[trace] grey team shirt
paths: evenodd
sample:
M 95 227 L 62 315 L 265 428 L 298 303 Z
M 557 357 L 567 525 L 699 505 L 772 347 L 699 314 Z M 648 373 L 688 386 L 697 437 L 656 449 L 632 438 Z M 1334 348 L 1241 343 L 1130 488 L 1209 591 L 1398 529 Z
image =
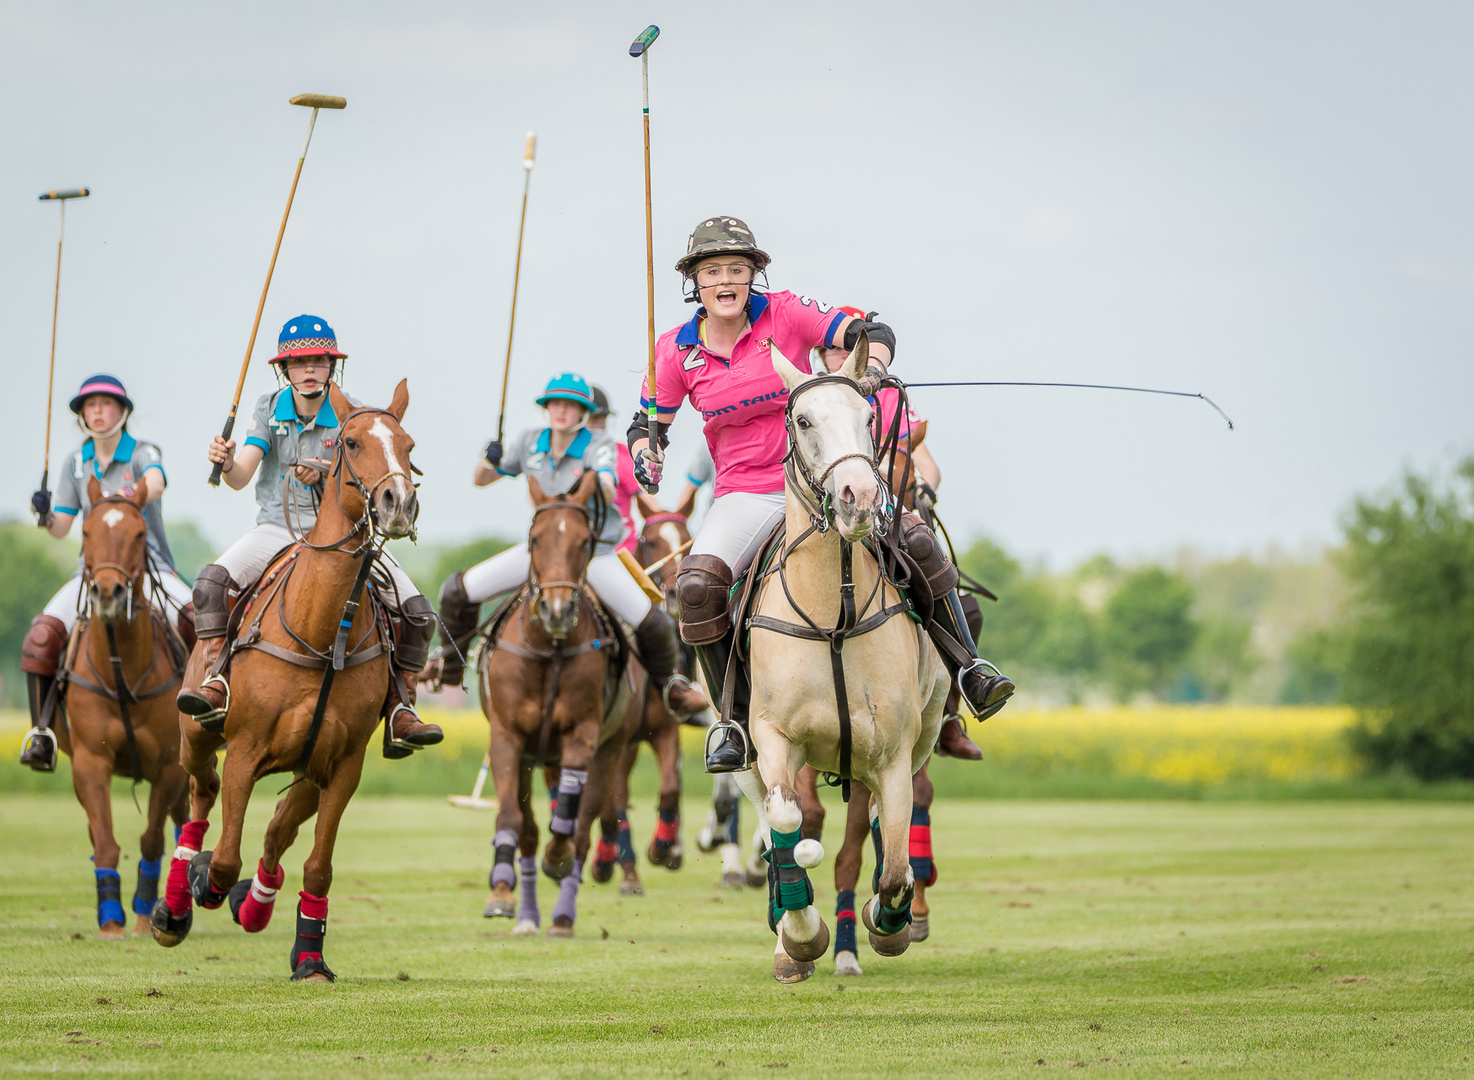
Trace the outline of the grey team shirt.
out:
M 520 432 L 506 447 L 498 472 L 505 476 L 527 475 L 535 479 L 546 494 L 553 495 L 565 493 L 573 489 L 585 471 L 590 469 L 606 474 L 612 487 L 617 485 L 617 443 L 608 432 L 583 428 L 576 436 L 563 457 L 555 457 L 551 450 L 551 431 L 547 428 L 532 428 Z M 598 535 L 595 556 L 609 555 L 622 538 L 624 527 L 620 513 L 606 502 L 603 528 Z
M 121 495 L 132 496 L 148 469 L 157 469 L 167 482 L 160 451 L 156 444 L 138 440 L 125 430 L 106 469 L 98 468 L 93 439 L 89 439 L 69 455 L 66 466 L 59 475 L 53 499 L 54 512 L 84 516 L 91 505 L 86 492 L 90 476 L 97 476 L 103 496 Z M 143 513 L 147 530 L 147 545 L 156 557 L 171 570 L 175 567 L 165 531 L 160 499 L 144 506 Z
M 287 387 L 262 396 L 257 402 L 244 442 L 263 450 L 264 456 L 259 468 L 255 494 L 259 508 L 257 523 L 289 527 L 283 504 L 283 476 L 287 477 L 287 496 L 292 502 L 292 528 L 304 535 L 315 524 L 316 508 L 313 491 L 296 479 L 294 465 L 316 458 L 329 463 L 334 456 L 342 418 L 338 417 L 327 394 L 323 394 L 316 417 L 304 422 L 297 415 L 292 391 Z M 355 409 L 362 404 L 351 396 L 344 395 Z

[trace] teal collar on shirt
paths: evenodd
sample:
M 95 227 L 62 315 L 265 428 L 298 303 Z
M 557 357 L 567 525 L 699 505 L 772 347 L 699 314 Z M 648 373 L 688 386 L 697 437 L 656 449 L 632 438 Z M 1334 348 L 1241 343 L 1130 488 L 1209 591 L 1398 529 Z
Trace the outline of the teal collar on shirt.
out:
M 136 441 L 132 435 L 125 430 L 122 435 L 112 457 L 114 461 L 130 461 L 136 451 Z M 96 452 L 94 439 L 90 438 L 82 445 L 82 461 L 87 462 L 94 462 L 94 471 L 101 479 L 101 470 L 96 467 L 95 460 Z
M 584 427 L 572 442 L 565 453 L 564 457 L 582 458 L 592 438 L 590 430 Z M 549 453 L 551 449 L 551 428 L 545 428 L 540 433 L 534 445 L 534 452 Z
M 273 418 L 278 423 L 298 420 L 293 393 L 290 388 L 286 388 L 279 394 Z M 314 426 L 325 428 L 333 428 L 338 426 L 339 422 L 328 395 L 325 392 L 320 408 L 314 420 Z

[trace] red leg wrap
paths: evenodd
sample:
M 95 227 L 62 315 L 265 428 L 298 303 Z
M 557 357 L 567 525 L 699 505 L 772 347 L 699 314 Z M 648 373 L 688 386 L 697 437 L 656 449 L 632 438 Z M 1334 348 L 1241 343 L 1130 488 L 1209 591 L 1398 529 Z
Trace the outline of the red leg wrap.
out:
M 617 861 L 618 851 L 614 843 L 601 839 L 597 845 L 596 860 L 600 864 L 611 865 Z
M 284 882 L 285 870 L 280 864 L 275 874 L 266 874 L 263 862 L 258 862 L 258 868 L 252 882 L 250 891 L 241 904 L 238 914 L 240 924 L 247 933 L 259 932 L 267 927 L 272 916 L 277 892 Z
M 655 838 L 658 842 L 668 845 L 674 843 L 678 836 L 679 826 L 679 818 L 668 821 L 662 819 L 658 821 L 655 831 Z
M 929 825 L 911 824 L 909 834 L 909 849 L 908 853 L 911 858 L 932 858 L 932 849 Z
M 208 820 L 191 820 L 182 827 L 176 850 L 170 864 L 165 896 L 171 913 L 177 918 L 192 909 L 192 897 L 187 878 L 189 860 L 200 851 L 209 824 Z

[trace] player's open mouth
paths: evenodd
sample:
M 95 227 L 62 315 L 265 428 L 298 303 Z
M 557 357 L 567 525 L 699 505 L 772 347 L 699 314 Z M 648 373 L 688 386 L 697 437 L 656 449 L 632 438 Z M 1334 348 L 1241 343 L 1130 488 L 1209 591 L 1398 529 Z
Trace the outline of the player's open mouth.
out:
M 721 290 L 717 295 L 718 302 L 728 303 L 735 302 L 736 298 L 735 292 L 730 290 Z

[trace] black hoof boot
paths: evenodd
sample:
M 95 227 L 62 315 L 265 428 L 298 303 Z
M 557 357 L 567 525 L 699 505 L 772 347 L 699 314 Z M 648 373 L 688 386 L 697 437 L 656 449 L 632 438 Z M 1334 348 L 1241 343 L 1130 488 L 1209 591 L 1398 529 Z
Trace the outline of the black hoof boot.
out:
M 207 910 L 219 909 L 226 900 L 228 893 L 216 890 L 210 876 L 210 868 L 212 851 L 200 851 L 189 861 L 187 872 L 187 877 L 191 892 L 197 905 Z
M 740 731 L 735 724 L 721 725 L 722 735 L 720 742 L 707 754 L 705 765 L 706 773 L 726 773 L 740 771 L 748 767 L 747 747 Z
M 304 981 L 333 982 L 337 979 L 335 974 L 320 957 L 310 957 L 300 961 L 296 966 L 291 977 L 291 981 Z
M 163 947 L 170 948 L 177 946 L 187 937 L 192 927 L 193 910 L 189 910 L 180 916 L 174 916 L 169 907 L 166 899 L 160 898 L 155 904 L 150 915 L 150 928 L 155 941 Z
M 241 925 L 239 911 L 250 891 L 252 883 L 252 878 L 244 878 L 238 881 L 227 893 L 228 905 L 235 923 Z

